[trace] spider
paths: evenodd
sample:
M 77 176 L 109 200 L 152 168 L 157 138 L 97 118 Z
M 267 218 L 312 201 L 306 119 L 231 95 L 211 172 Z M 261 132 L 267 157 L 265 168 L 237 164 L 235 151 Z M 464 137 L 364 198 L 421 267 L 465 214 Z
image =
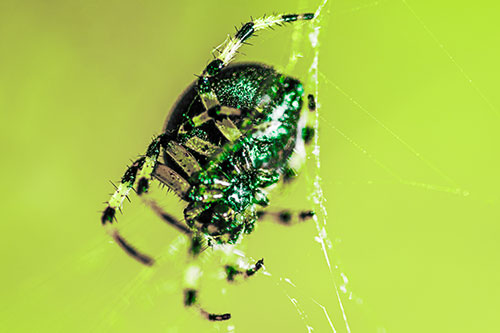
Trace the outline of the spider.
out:
M 300 122 L 304 90 L 299 80 L 280 73 L 271 67 L 260 63 L 230 64 L 239 49 L 257 31 L 290 22 L 313 20 L 313 13 L 266 16 L 246 23 L 236 32 L 233 38 L 229 38 L 222 44 L 218 54 L 206 67 L 196 81 L 179 98 L 166 121 L 163 132 L 153 139 L 146 152 L 127 169 L 102 214 L 101 221 L 109 233 L 124 251 L 142 264 L 150 266 L 154 264 L 154 258 L 141 252 L 124 239 L 113 225 L 116 211 L 121 209 L 124 200 L 133 189 L 142 198 L 147 193 L 153 178 L 166 186 L 187 203 L 184 212 L 184 221 L 180 221 L 162 209 L 154 200 L 143 199 L 163 220 L 191 238 L 189 253 L 194 258 L 205 249 L 220 244 L 236 244 L 242 235 L 251 233 L 257 220 L 265 216 L 273 216 L 284 224 L 291 224 L 293 214 L 289 211 L 258 211 L 256 206 L 266 207 L 269 203 L 265 189 L 281 180 L 288 181 L 295 175 L 290 159 L 297 145 L 309 142 L 315 133 L 313 128 L 305 126 Z M 198 292 L 194 281 L 184 291 L 184 304 L 188 307 L 196 306 L 205 318 L 215 321 L 227 320 L 232 316 L 228 313 L 216 314 L 207 312 L 198 303 Z M 250 277 L 263 267 L 263 259 L 259 259 L 253 266 L 245 270 L 231 265 L 225 265 L 226 279 L 231 282 L 237 276 Z M 304 211 L 297 215 L 297 220 L 306 220 L 315 214 L 311 211 Z M 308 109 L 313 112 L 316 107 L 313 95 L 308 95 Z

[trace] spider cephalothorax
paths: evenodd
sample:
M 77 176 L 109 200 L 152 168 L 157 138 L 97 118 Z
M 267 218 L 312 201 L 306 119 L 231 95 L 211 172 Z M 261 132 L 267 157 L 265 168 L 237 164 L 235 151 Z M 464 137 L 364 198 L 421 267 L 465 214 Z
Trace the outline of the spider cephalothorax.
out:
M 313 14 L 267 16 L 245 24 L 232 39 L 228 39 L 223 50 L 205 69 L 197 81 L 186 90 L 176 103 L 166 122 L 163 133 L 154 139 L 143 156 L 136 160 L 127 170 L 102 215 L 102 223 L 108 226 L 112 223 L 116 212 L 131 189 L 135 187 L 139 195 L 146 193 L 153 177 L 165 185 L 185 201 L 184 222 L 179 221 L 164 211 L 152 200 L 145 200 L 163 219 L 192 237 L 191 253 L 196 256 L 202 250 L 202 245 L 236 243 L 242 234 L 252 232 L 256 220 L 268 212 L 258 212 L 256 207 L 269 205 L 265 189 L 292 174 L 289 161 L 298 142 L 308 141 L 315 131 L 299 123 L 303 101 L 304 88 L 298 80 L 280 73 L 268 66 L 252 63 L 229 65 L 237 50 L 255 31 L 287 22 L 313 19 Z M 149 265 L 154 263 L 153 258 L 141 253 L 125 241 L 115 228 L 111 228 L 110 233 L 124 250 L 142 263 Z M 251 276 L 264 265 L 262 259 L 244 273 L 231 266 L 226 266 L 227 280 L 231 282 L 236 274 Z M 190 306 L 196 304 L 196 290 L 188 287 L 185 291 L 185 305 Z M 199 308 L 209 320 L 229 320 L 230 314 L 218 315 L 210 314 Z M 276 215 L 286 224 L 292 217 L 286 210 Z M 308 95 L 309 110 L 314 110 L 315 105 L 313 97 Z M 305 219 L 312 216 L 313 212 L 302 212 L 298 218 Z M 163 150 L 163 161 L 158 161 Z

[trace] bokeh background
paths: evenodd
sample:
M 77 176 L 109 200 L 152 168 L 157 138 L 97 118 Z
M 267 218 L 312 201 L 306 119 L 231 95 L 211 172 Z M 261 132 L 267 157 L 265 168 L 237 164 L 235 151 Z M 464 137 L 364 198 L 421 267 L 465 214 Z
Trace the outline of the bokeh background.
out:
M 311 156 L 296 184 L 276 189 L 272 201 L 275 208 L 318 208 L 310 198 L 315 190 L 314 181 L 319 175 L 328 213 L 325 217 L 331 274 L 318 241 L 315 223 L 309 222 L 288 228 L 265 220 L 241 247 L 252 258 L 265 257 L 267 273 L 231 287 L 217 279 L 216 264 L 203 275 L 202 302 L 212 312 L 233 312 L 231 322 L 211 323 L 182 306 L 181 281 L 186 259 L 182 249 L 185 240 L 175 230 L 163 224 L 136 198 L 125 204 L 123 216 L 118 216 L 120 229 L 133 244 L 160 259 L 158 267 L 147 270 L 122 252 L 101 229 L 99 218 L 112 187 L 108 180 L 118 181 L 130 160 L 144 151 L 152 136 L 159 133 L 170 106 L 211 58 L 210 51 L 241 23 L 266 13 L 315 11 L 322 2 L 314 0 L 270 1 L 0 1 L 0 78 L 1 219 L 0 330 L 4 332 L 274 332 L 462 332 L 499 332 L 500 303 L 500 204 L 499 189 L 500 99 L 497 88 L 500 75 L 499 19 L 500 7 L 497 1 L 331 0 L 323 7 L 319 38 L 320 45 L 313 49 L 308 39 L 312 27 L 306 23 L 261 33 L 237 60 L 265 62 L 302 79 L 311 90 L 316 82 L 309 69 L 317 53 L 319 61 L 319 136 L 321 168 Z M 182 203 L 154 186 L 154 194 L 169 211 L 181 217 Z

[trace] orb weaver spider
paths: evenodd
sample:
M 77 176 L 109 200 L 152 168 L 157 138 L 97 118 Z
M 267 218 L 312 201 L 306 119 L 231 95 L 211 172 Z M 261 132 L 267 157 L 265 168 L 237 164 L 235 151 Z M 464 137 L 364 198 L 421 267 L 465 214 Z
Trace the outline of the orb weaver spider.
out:
M 227 39 L 215 59 L 208 64 L 199 77 L 179 98 L 166 121 L 163 133 L 154 138 L 143 156 L 137 159 L 126 171 L 102 214 L 101 222 L 108 228 L 108 232 L 126 253 L 143 264 L 150 266 L 154 264 L 154 258 L 139 251 L 124 239 L 112 225 L 115 215 L 133 188 L 140 197 L 147 193 L 153 178 L 166 186 L 187 203 L 184 213 L 184 221 L 180 221 L 166 212 L 153 200 L 144 200 L 163 220 L 191 238 L 190 253 L 195 258 L 203 249 L 219 244 L 235 244 L 244 233 L 251 234 L 256 220 L 266 216 L 273 216 L 283 224 L 290 224 L 293 215 L 288 211 L 275 212 L 267 211 L 257 211 L 256 206 L 267 206 L 269 201 L 264 190 L 282 179 L 289 180 L 295 173 L 288 163 L 297 144 L 308 143 L 314 134 L 314 129 L 299 124 L 303 102 L 304 89 L 299 80 L 280 73 L 268 66 L 257 63 L 230 64 L 239 49 L 257 31 L 290 22 L 313 20 L 313 13 L 268 16 L 245 23 L 232 38 Z M 197 302 L 196 282 L 184 290 L 184 304 L 188 307 L 196 305 L 205 318 L 216 321 L 227 320 L 232 316 L 228 313 L 214 314 L 205 311 Z M 231 283 L 237 275 L 250 277 L 263 267 L 263 258 L 248 269 L 241 270 L 231 265 L 225 266 L 226 277 Z M 306 220 L 315 214 L 311 211 L 303 211 L 296 218 L 300 220 Z M 313 112 L 316 106 L 312 95 L 308 95 L 308 109 Z M 163 164 L 159 159 L 163 151 Z

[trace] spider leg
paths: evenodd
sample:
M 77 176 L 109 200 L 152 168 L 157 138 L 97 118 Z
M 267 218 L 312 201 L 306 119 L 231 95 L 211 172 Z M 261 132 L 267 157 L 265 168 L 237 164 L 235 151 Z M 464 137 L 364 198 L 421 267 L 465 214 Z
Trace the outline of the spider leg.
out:
M 197 307 L 200 312 L 202 316 L 209 320 L 214 321 L 222 321 L 227 320 L 231 318 L 231 313 L 215 314 L 208 312 L 203 308 L 199 305 L 198 298 L 198 289 L 197 291 L 199 277 L 201 276 L 200 268 L 196 265 L 192 264 L 187 270 L 186 269 L 184 282 L 185 286 L 184 293 L 184 305 L 187 307 Z
M 308 108 L 310 112 L 312 112 L 316 111 L 316 103 L 314 95 L 310 94 L 309 93 L 307 97 L 308 99 Z
M 173 216 L 168 213 L 164 210 L 157 204 L 155 200 L 149 199 L 144 199 L 144 201 L 162 220 L 171 225 L 180 231 L 187 235 L 192 235 L 193 233 L 191 229 L 190 229 L 180 221 Z
M 162 146 L 167 154 L 175 164 L 177 164 L 188 177 L 190 177 L 202 170 L 200 165 L 195 157 L 187 150 L 185 146 L 172 140 L 167 142 L 162 142 Z M 191 187 L 190 183 L 172 168 L 165 164 L 158 162 L 152 172 L 152 176 L 153 176 L 176 193 L 181 199 L 185 199 Z M 200 144 L 199 143 L 201 151 L 205 147 L 201 144 Z M 208 142 L 204 142 L 205 145 L 213 145 Z
M 153 176 L 163 184 L 169 188 L 177 195 L 182 199 L 186 197 L 189 191 L 191 186 L 187 180 L 186 180 L 174 170 L 166 165 L 161 163 L 157 163 L 156 169 L 154 171 Z
M 124 200 L 137 182 L 137 192 L 140 196 L 143 192 L 147 192 L 152 173 L 155 168 L 160 151 L 160 143 L 164 136 L 165 135 L 160 135 L 152 141 L 152 142 L 148 147 L 146 154 L 138 159 L 127 169 L 115 191 L 107 203 L 108 204 L 101 217 L 101 221 L 104 226 L 107 223 L 112 223 L 117 210 L 121 209 Z
M 121 248 L 129 255 L 141 263 L 147 266 L 152 266 L 155 261 L 152 257 L 143 253 L 139 251 L 129 243 L 119 234 L 117 230 L 113 228 L 110 233 L 112 237 Z
M 212 78 L 216 75 L 233 60 L 238 51 L 256 31 L 262 30 L 286 23 L 313 19 L 315 15 L 312 13 L 306 13 L 302 14 L 286 14 L 266 16 L 246 23 L 238 30 L 234 37 L 226 39 L 220 47 L 222 49 L 212 62 L 210 62 L 203 71 L 197 83 L 198 94 L 206 111 L 196 117 L 192 120 L 194 126 L 198 126 L 211 118 L 216 119 L 222 115 L 239 115 L 241 111 L 237 109 L 221 106 L 215 93 L 212 88 Z
M 274 211 L 266 210 L 258 211 L 257 214 L 258 219 L 261 220 L 267 217 L 272 217 L 275 221 L 279 223 L 287 226 L 296 224 L 307 220 L 311 218 L 315 215 L 315 212 L 310 210 L 306 210 L 298 212 L 293 212 L 289 210 Z
M 304 20 L 312 20 L 316 16 L 312 13 L 306 13 L 302 14 L 285 14 L 265 16 L 251 21 L 244 24 L 242 26 L 232 38 L 228 38 L 220 47 L 222 49 L 213 61 L 208 65 L 203 73 L 202 78 L 207 78 L 217 74 L 221 69 L 229 64 L 235 56 L 239 48 L 245 44 L 245 43 L 255 32 L 273 27 L 277 25 L 279 26 L 285 23 L 289 23 Z
M 311 143 L 315 135 L 315 128 L 309 124 L 307 120 L 308 116 L 308 112 L 302 111 L 299 123 L 296 143 L 291 157 L 281 171 L 284 183 L 289 183 L 295 179 L 306 158 L 306 151 L 305 147 Z M 313 95 L 309 94 L 307 97 L 308 101 L 307 106 L 310 113 L 316 111 L 316 103 Z
M 197 160 L 183 145 L 178 143 L 174 141 L 170 141 L 163 146 L 166 152 L 181 169 L 190 177 L 201 170 L 201 167 Z
M 156 137 L 148 147 L 145 155 L 136 160 L 126 171 L 110 200 L 101 217 L 102 224 L 106 226 L 110 235 L 124 251 L 135 259 L 144 264 L 149 266 L 153 265 L 154 261 L 151 257 L 139 251 L 122 237 L 117 230 L 109 225 L 112 223 L 117 209 L 121 209 L 124 200 L 137 183 L 137 194 L 140 196 L 148 192 L 150 182 L 153 176 L 169 187 L 178 195 L 182 198 L 184 198 L 191 186 L 186 180 L 172 169 L 158 162 L 161 147 L 163 147 L 169 156 L 189 175 L 199 171 L 201 168 L 194 158 L 185 148 L 169 139 L 167 134 L 162 134 Z M 162 209 L 153 200 L 147 199 L 143 200 L 149 206 L 166 222 L 172 225 L 186 234 L 191 234 L 191 230 L 185 226 L 179 221 Z
M 225 266 L 226 278 L 228 282 L 233 282 L 235 278 L 235 276 L 240 275 L 241 275 L 246 278 L 252 276 L 264 266 L 264 260 L 263 258 L 259 260 L 253 265 L 253 266 L 248 269 L 243 271 L 238 269 L 231 265 L 227 265 Z
M 127 198 L 136 183 L 138 183 L 138 194 L 142 193 L 152 170 L 154 169 L 159 153 L 159 144 L 161 137 L 154 139 L 147 149 L 146 154 L 135 161 L 126 171 L 122 177 L 120 184 L 116 187 L 115 191 L 108 202 L 106 207 L 102 214 L 101 219 L 102 224 L 107 228 L 107 232 L 126 253 L 138 261 L 145 265 L 150 266 L 154 264 L 154 259 L 148 255 L 144 254 L 139 251 L 129 243 L 119 233 L 111 224 L 115 218 L 116 211 L 121 209 L 124 199 Z
M 220 149 L 221 148 L 217 146 L 209 141 L 203 139 L 196 136 L 193 136 L 184 143 L 184 146 L 197 153 L 203 156 L 212 156 L 216 154 Z
M 173 141 L 169 141 L 169 142 L 161 144 L 167 154 L 172 160 L 176 164 L 180 167 L 187 176 L 191 177 L 202 170 L 200 165 L 196 159 L 183 145 Z M 181 199 L 186 199 L 188 193 L 191 188 L 191 184 L 174 170 L 167 165 L 161 163 L 157 163 L 153 176 L 176 193 Z M 154 212 L 166 222 L 188 235 L 192 235 L 193 231 L 172 216 L 164 211 L 154 200 L 144 200 L 147 205 L 152 208 Z
M 230 141 L 228 142 L 233 142 L 237 140 L 242 135 L 240 131 L 234 123 L 228 118 L 225 118 L 220 121 L 216 120 L 215 123 L 216 126 L 224 137 Z
M 201 97 L 203 105 L 206 111 L 192 118 L 192 124 L 197 127 L 208 121 L 213 119 L 217 120 L 221 120 L 229 116 L 240 116 L 243 112 L 239 109 L 225 106 L 221 106 L 217 98 L 213 92 L 211 94 L 205 95 Z
M 302 132 L 301 135 L 303 140 L 306 145 L 311 143 L 312 139 L 314 138 L 315 132 L 314 128 L 309 125 L 302 128 Z M 314 97 L 312 94 L 308 94 L 307 98 L 308 100 L 307 107 L 308 105 L 308 109 L 311 113 L 316 111 L 316 102 Z

